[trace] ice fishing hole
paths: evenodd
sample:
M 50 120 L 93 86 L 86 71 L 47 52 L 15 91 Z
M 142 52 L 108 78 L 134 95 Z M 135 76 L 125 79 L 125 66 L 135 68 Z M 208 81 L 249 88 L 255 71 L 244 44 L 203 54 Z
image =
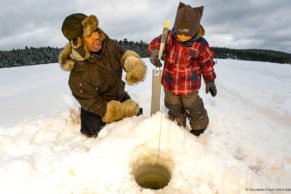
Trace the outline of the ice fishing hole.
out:
M 155 165 L 148 164 L 141 166 L 134 172 L 135 180 L 140 187 L 150 189 L 156 190 L 161 189 L 168 185 L 168 184 L 171 179 L 171 174 L 169 170 L 164 166 L 159 164 Z
M 133 159 L 131 165 L 132 169 L 132 173 L 137 184 L 142 188 L 155 190 L 162 189 L 167 186 L 170 181 L 172 177 L 172 170 L 174 166 L 174 162 L 173 161 L 170 153 L 166 151 L 160 151 L 158 161 L 157 158 L 157 150 L 141 147 L 136 149 L 135 153 L 133 155 Z

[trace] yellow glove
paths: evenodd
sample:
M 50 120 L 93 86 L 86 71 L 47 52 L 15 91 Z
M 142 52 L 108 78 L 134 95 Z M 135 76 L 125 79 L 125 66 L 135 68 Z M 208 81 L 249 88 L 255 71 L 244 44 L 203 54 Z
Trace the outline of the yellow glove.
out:
M 106 108 L 106 112 L 104 116 L 103 118 L 102 116 L 102 120 L 104 123 L 108 123 L 120 120 L 120 119 L 137 115 L 139 111 L 139 107 L 137 103 L 136 103 L 132 100 L 128 99 L 130 100 L 127 100 L 122 103 L 118 101 L 113 100 L 108 102 Z
M 124 116 L 125 117 L 131 117 L 137 115 L 139 111 L 139 107 L 137 103 L 130 99 L 128 100 L 127 100 L 123 102 L 122 101 L 122 105 Z
M 127 50 L 123 56 L 122 59 L 123 66 L 125 70 L 127 73 L 125 78 L 126 82 L 130 85 L 137 84 L 145 79 L 146 70 L 147 69 L 145 64 L 141 59 L 139 55 L 135 52 L 130 50 Z
M 109 101 L 106 106 L 106 110 L 105 114 L 102 118 L 102 120 L 104 123 L 108 123 L 122 119 L 124 115 L 122 106 L 120 102 L 119 101 L 111 100 L 113 101 Z

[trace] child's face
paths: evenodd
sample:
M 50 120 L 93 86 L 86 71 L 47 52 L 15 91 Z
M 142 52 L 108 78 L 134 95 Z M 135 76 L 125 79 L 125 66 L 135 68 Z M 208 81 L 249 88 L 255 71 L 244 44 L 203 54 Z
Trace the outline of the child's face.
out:
M 176 34 L 177 37 L 179 41 L 184 42 L 189 41 L 192 37 L 193 36 L 188 36 L 180 34 Z

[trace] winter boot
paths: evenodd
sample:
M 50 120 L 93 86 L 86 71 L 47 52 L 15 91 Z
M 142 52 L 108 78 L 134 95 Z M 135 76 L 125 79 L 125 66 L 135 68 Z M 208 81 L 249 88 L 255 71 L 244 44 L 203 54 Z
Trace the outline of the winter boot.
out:
M 190 132 L 194 135 L 198 137 L 200 134 L 205 133 L 203 132 L 207 129 L 205 127 L 204 129 L 196 130 L 191 130 Z
M 177 117 L 174 117 L 170 111 L 168 114 L 169 115 L 169 119 L 173 121 L 176 121 L 178 126 L 183 126 L 185 129 L 186 125 L 186 114 L 183 114 Z
M 198 136 L 203 133 L 204 133 L 204 132 L 207 128 L 209 122 L 208 117 L 202 116 L 203 117 L 199 117 L 201 118 L 197 120 L 194 120 L 190 118 L 190 125 L 192 130 L 190 131 L 193 135 Z
M 88 137 L 97 137 L 99 132 L 100 132 L 101 129 L 100 130 L 88 128 L 81 128 L 81 130 L 80 130 L 82 134 Z M 102 128 L 104 127 L 100 127 Z

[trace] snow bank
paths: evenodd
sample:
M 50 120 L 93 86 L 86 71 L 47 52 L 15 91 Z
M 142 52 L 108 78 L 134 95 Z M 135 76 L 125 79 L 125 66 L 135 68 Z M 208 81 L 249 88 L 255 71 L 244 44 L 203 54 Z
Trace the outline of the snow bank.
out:
M 162 114 L 158 113 L 150 117 L 150 74 L 142 85 L 127 88 L 130 94 L 144 109 L 145 115 L 137 117 L 127 118 L 121 121 L 107 125 L 96 139 L 83 137 L 79 131 L 79 112 L 77 103 L 73 100 L 66 85 L 68 74 L 61 71 L 55 64 L 5 69 L 0 69 L 0 89 L 6 92 L 0 96 L 1 103 L 0 136 L 0 193 L 59 193 L 148 193 L 195 193 L 208 194 L 221 193 L 225 194 L 246 193 L 256 190 L 269 188 L 274 190 L 267 193 L 287 193 L 286 191 L 278 192 L 274 189 L 290 188 L 291 167 L 290 124 L 290 96 L 291 86 L 281 83 L 288 83 L 291 79 L 287 74 L 291 67 L 277 64 L 229 60 L 219 60 L 216 66 L 217 76 L 218 97 L 205 96 L 203 88 L 200 94 L 204 100 L 210 119 L 210 124 L 206 133 L 198 138 L 194 137 L 189 131 L 179 127 L 167 118 L 165 106 L 162 107 Z M 134 180 L 134 171 L 142 162 L 154 163 L 158 162 L 169 168 L 172 177 L 167 187 L 157 191 L 140 188 Z M 160 142 L 159 158 L 157 151 Z M 150 68 L 149 61 L 145 59 Z M 23 88 L 18 90 L 18 85 Z
M 78 121 L 77 117 L 78 111 L 76 110 L 57 119 L 50 119 L 11 128 L 1 135 L 1 184 L 4 184 L 0 188 L 3 193 L 131 193 L 223 193 L 239 193 L 246 188 L 256 188 L 260 183 L 258 176 L 243 163 L 238 161 L 226 152 L 216 150 L 200 142 L 197 138 L 167 119 L 165 115 L 158 113 L 152 117 L 137 117 L 126 119 L 106 126 L 97 139 L 88 139 L 79 134 Z M 168 186 L 161 191 L 141 190 L 135 181 L 132 170 L 142 158 L 162 163 L 171 161 L 170 170 L 172 174 L 172 178 Z M 161 127 L 160 155 L 157 159 L 160 128 Z

